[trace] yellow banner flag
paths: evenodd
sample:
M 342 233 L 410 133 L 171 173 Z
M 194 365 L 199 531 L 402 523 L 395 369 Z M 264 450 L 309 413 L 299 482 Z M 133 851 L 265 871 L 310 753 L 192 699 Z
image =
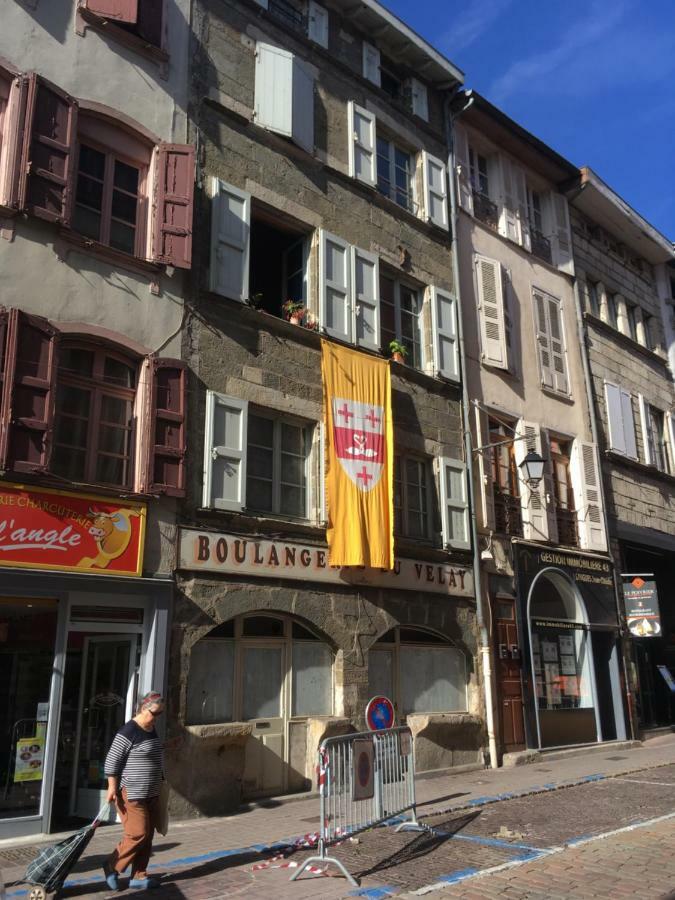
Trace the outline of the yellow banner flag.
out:
M 394 564 L 393 541 L 393 439 L 390 368 L 386 361 L 322 340 L 322 370 L 326 435 L 326 492 L 328 519 L 327 538 L 329 549 L 329 564 L 333 566 L 361 566 L 392 569 Z

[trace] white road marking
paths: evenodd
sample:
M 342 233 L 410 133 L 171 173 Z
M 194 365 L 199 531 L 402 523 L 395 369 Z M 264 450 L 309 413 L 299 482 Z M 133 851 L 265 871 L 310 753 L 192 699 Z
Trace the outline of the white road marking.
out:
M 651 785 L 664 786 L 668 787 L 675 788 L 675 783 L 668 783 L 653 781 L 649 781 L 638 779 L 634 779 L 622 777 L 619 777 L 615 780 L 631 782 L 634 783 Z

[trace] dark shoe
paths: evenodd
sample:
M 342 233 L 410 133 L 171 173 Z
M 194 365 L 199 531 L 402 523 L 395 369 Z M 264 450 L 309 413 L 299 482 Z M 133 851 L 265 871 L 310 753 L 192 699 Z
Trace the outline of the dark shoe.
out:
M 143 878 L 131 878 L 129 882 L 129 888 L 144 890 L 158 888 L 160 887 L 160 883 L 159 879 L 151 877 L 147 877 Z
M 118 874 L 115 870 L 111 869 L 107 863 L 103 867 L 103 872 L 105 881 L 109 889 L 115 891 L 119 891 L 120 889 Z

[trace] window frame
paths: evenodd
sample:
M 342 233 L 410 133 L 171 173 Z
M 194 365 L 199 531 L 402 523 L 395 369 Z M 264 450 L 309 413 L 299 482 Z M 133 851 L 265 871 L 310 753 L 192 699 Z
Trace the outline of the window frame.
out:
M 399 537 L 422 542 L 432 542 L 434 535 L 433 523 L 434 519 L 434 506 L 433 502 L 434 490 L 434 476 L 431 458 L 405 453 L 395 454 L 394 461 L 394 534 Z M 407 477 L 407 468 L 409 463 L 415 464 L 419 467 L 417 472 L 424 472 L 425 485 L 418 485 L 418 491 L 420 502 L 426 503 L 426 509 L 419 509 L 418 514 L 424 526 L 423 533 L 419 535 L 412 534 L 409 525 L 409 519 L 411 511 L 409 504 L 409 491 L 410 487 Z M 396 506 L 396 484 L 400 484 L 401 505 Z M 396 527 L 397 510 L 399 510 L 401 519 L 400 528 Z M 397 470 L 401 477 L 397 478 Z
M 161 19 L 159 27 L 160 39 L 159 45 L 153 43 L 130 28 L 121 27 L 125 24 L 138 24 L 136 23 L 124 23 L 116 21 L 87 8 L 86 2 L 79 3 L 77 9 L 77 17 L 76 32 L 83 37 L 87 27 L 91 27 L 108 35 L 120 44 L 125 46 L 159 64 L 167 63 L 170 58 L 167 28 L 168 21 L 166 0 L 161 0 Z M 139 5 L 143 0 L 139 0 Z
M 376 134 L 375 141 L 375 158 L 376 180 L 375 187 L 380 194 L 401 208 L 415 216 L 419 215 L 419 205 L 416 188 L 416 153 L 407 149 L 387 135 Z M 409 163 L 409 169 L 407 173 L 408 186 L 405 191 L 398 187 L 396 180 L 396 172 L 402 169 L 397 164 L 396 158 L 397 152 L 406 156 Z M 387 159 L 388 175 L 386 179 L 380 172 L 380 161 L 384 159 L 384 155 L 380 151 L 380 143 L 387 145 Z M 380 186 L 380 178 L 388 182 L 389 189 L 386 193 Z M 398 194 L 405 194 L 408 202 L 404 204 L 397 199 Z
M 385 271 L 381 270 L 379 274 L 380 314 L 380 348 L 385 355 L 389 355 L 388 343 L 384 345 L 382 334 L 383 330 L 383 321 L 382 310 L 384 306 L 394 307 L 395 340 L 407 345 L 402 334 L 403 311 L 401 301 L 401 289 L 408 290 L 416 296 L 418 305 L 418 310 L 416 314 L 418 341 L 412 340 L 413 347 L 409 351 L 408 364 L 419 371 L 423 371 L 426 364 L 426 356 L 424 344 L 423 315 L 423 289 L 413 285 L 412 283 L 390 275 Z M 394 285 L 394 300 L 393 304 L 383 298 L 382 283 L 383 278 L 389 280 Z M 417 363 L 409 358 L 414 355 L 414 348 L 418 342 L 419 346 L 419 362 Z M 406 311 L 406 315 L 414 316 Z
M 488 199 L 492 199 L 490 193 L 490 177 L 488 156 L 483 153 L 470 143 L 468 148 L 469 160 L 469 179 L 473 191 Z M 481 161 L 485 163 L 485 172 L 481 171 Z
M 670 461 L 668 449 L 666 418 L 664 411 L 646 402 L 647 422 L 647 433 L 646 438 L 649 443 L 652 465 L 660 472 L 666 474 L 672 474 L 670 470 Z

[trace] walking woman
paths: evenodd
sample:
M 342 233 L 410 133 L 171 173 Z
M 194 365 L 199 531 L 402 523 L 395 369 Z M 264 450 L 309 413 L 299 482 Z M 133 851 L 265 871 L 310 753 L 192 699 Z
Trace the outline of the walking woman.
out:
M 120 890 L 119 877 L 130 865 L 131 875 L 129 887 L 139 889 L 159 888 L 159 879 L 148 877 L 147 868 L 151 853 L 153 836 L 159 811 L 159 798 L 163 775 L 163 753 L 162 744 L 155 730 L 155 720 L 164 710 L 164 699 L 158 692 L 148 692 L 140 701 L 137 714 L 118 731 L 114 738 L 105 761 L 105 773 L 108 779 L 107 802 L 115 803 L 124 829 L 123 838 L 104 865 L 105 880 L 110 890 Z

